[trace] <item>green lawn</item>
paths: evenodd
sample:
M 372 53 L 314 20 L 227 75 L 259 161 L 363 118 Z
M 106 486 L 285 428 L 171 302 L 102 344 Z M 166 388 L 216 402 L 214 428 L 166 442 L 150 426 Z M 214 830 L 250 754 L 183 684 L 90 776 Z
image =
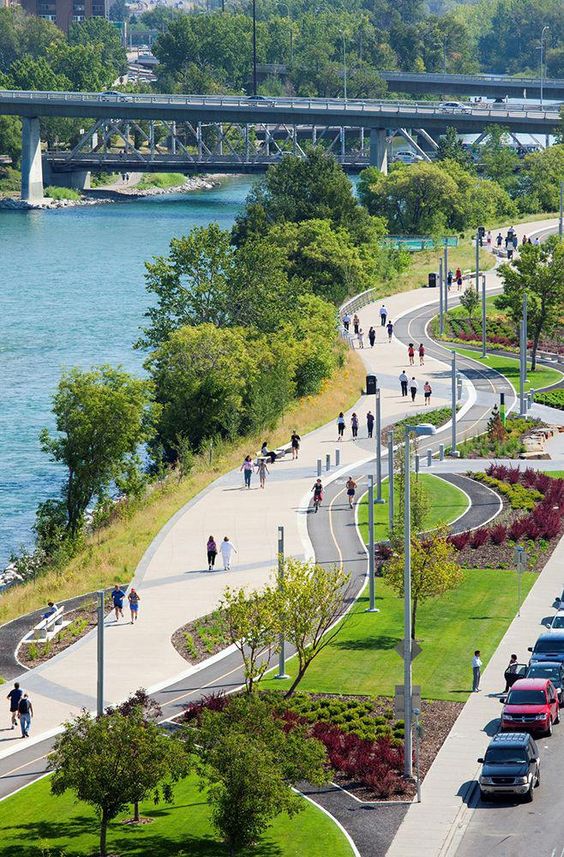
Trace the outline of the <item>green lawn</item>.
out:
M 489 355 L 483 359 L 477 352 L 454 345 L 456 352 L 462 356 L 472 358 L 483 365 L 496 370 L 506 376 L 518 392 L 519 382 L 519 359 L 497 355 Z M 534 372 L 529 369 L 525 388 L 527 392 L 531 388 L 536 390 L 562 381 L 563 377 L 561 372 L 553 368 L 539 365 Z
M 151 174 L 145 174 L 138 183 L 136 187 L 141 190 L 155 188 L 167 189 L 173 187 L 180 186 L 184 184 L 186 180 L 186 175 L 179 173 L 153 173 Z
M 0 857 L 89 857 L 97 852 L 98 828 L 94 811 L 84 803 L 76 803 L 70 792 L 58 798 L 50 795 L 50 778 L 45 778 L 0 803 Z M 175 797 L 173 805 L 147 803 L 141 807 L 142 816 L 154 818 L 153 823 L 139 826 L 123 825 L 118 819 L 109 826 L 108 853 L 122 857 L 137 855 L 141 857 L 223 857 L 227 852 L 211 828 L 205 793 L 199 792 L 196 777 L 192 776 L 175 786 Z M 308 802 L 304 801 L 305 810 L 291 820 L 283 814 L 273 824 L 266 836 L 250 851 L 240 852 L 241 857 L 325 857 L 351 857 L 352 851 L 345 837 L 332 820 Z M 127 748 L 121 748 L 117 752 L 127 752 Z M 127 811 L 119 817 L 129 817 Z
M 485 666 L 498 645 L 517 610 L 517 577 L 513 571 L 496 570 L 464 570 L 464 582 L 455 590 L 439 598 L 427 601 L 418 609 L 416 634 L 423 651 L 413 663 L 414 682 L 420 685 L 424 698 L 465 701 L 471 689 L 471 658 L 475 649 L 480 648 Z M 393 649 L 403 637 L 403 603 L 381 579 L 376 584 L 378 614 L 367 614 L 368 598 L 365 594 L 358 600 L 345 620 L 338 635 L 313 662 L 298 688 L 302 691 L 393 696 L 395 684 L 402 684 L 403 661 Z M 533 573 L 524 573 L 522 577 L 522 599 L 526 596 L 537 576 Z M 272 679 L 261 683 L 267 688 L 279 690 L 289 686 L 289 681 Z M 291 676 L 295 669 L 293 658 L 287 662 L 287 671 Z M 523 647 L 533 641 L 523 640 Z M 500 675 L 500 690 L 504 678 Z
M 448 524 L 464 513 L 468 506 L 468 499 L 457 487 L 431 474 L 425 474 L 420 473 L 419 477 L 423 482 L 428 492 L 429 500 L 429 513 L 425 522 L 425 528 L 432 529 L 442 524 Z M 388 538 L 388 505 L 387 504 L 376 504 L 374 508 L 375 532 L 375 541 L 381 541 Z M 358 519 L 362 537 L 367 544 L 369 536 L 368 529 L 368 495 L 366 494 L 362 499 L 359 506 Z M 389 484 L 387 479 L 382 485 L 382 496 L 387 502 L 389 494 Z

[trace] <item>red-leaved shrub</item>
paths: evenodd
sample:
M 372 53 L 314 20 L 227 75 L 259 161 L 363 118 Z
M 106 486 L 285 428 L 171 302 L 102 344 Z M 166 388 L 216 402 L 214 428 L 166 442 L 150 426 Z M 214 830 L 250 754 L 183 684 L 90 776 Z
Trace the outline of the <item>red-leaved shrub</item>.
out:
M 508 530 L 508 538 L 516 542 L 520 540 L 525 534 L 527 530 L 527 520 L 528 516 L 525 516 L 514 521 L 510 526 Z
M 466 531 L 461 533 L 453 534 L 449 535 L 447 540 L 455 549 L 459 551 L 465 548 L 470 538 L 470 532 Z
M 471 533 L 469 543 L 471 548 L 476 549 L 484 545 L 487 541 L 489 536 L 489 530 L 485 527 L 480 527 Z
M 491 526 L 489 533 L 491 542 L 495 545 L 502 545 L 506 541 L 507 535 L 507 527 L 502 524 L 498 524 L 492 527 Z

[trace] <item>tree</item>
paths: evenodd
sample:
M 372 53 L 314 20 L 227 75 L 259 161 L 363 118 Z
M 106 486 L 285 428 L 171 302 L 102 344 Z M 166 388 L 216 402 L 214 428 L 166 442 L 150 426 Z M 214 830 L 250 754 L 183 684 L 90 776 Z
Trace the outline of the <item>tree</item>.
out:
M 112 85 L 115 78 L 114 70 L 111 65 L 106 65 L 103 45 L 99 43 L 78 44 L 70 44 L 65 42 L 52 43 L 47 52 L 47 59 L 56 74 L 63 76 L 70 80 L 71 88 L 78 91 L 98 92 Z
M 66 75 L 56 72 L 49 61 L 44 57 L 35 58 L 30 55 L 26 55 L 12 63 L 10 70 L 11 87 L 18 89 L 61 91 L 72 89 L 71 81 Z
M 103 366 L 87 371 L 75 368 L 63 374 L 52 401 L 58 435 L 53 437 L 46 428 L 40 434 L 41 448 L 66 467 L 67 473 L 62 491 L 66 507 L 68 534 L 75 538 L 82 526 L 84 512 L 93 498 L 121 475 L 140 444 L 148 440 L 157 411 L 151 401 L 152 388 L 149 382 L 136 379 L 124 372 L 109 366 Z
M 251 694 L 254 690 L 256 682 L 260 680 L 268 668 L 270 660 L 279 630 L 277 594 L 270 586 L 260 592 L 254 591 L 247 594 L 244 589 L 234 590 L 227 587 L 220 603 L 220 610 L 225 621 L 229 638 L 239 651 L 243 659 L 246 691 Z
M 494 181 L 511 194 L 515 189 L 517 184 L 517 174 L 520 164 L 517 152 L 505 142 L 507 135 L 506 130 L 499 126 L 491 126 L 487 137 L 480 147 L 480 158 L 484 176 Z
M 209 785 L 208 798 L 212 808 L 212 821 L 223 837 L 230 855 L 234 855 L 242 849 L 253 845 L 269 826 L 271 820 L 283 812 L 293 816 L 303 808 L 303 801 L 291 791 L 290 786 L 304 779 L 319 785 L 327 780 L 325 771 L 326 751 L 320 742 L 307 736 L 305 727 L 301 726 L 289 731 L 285 730 L 283 720 L 273 715 L 272 707 L 255 695 L 234 697 L 222 712 L 204 711 L 199 728 L 192 737 L 191 745 L 200 758 L 199 771 L 203 785 Z
M 55 41 L 64 41 L 64 34 L 55 24 L 36 16 L 27 14 L 20 5 L 11 5 L 7 7 L 0 8 L 0 72 L 10 72 L 12 64 L 26 55 L 36 58 L 44 55 L 49 45 Z
M 390 538 L 393 549 L 399 552 L 403 543 L 404 527 L 405 493 L 406 488 L 405 471 L 405 447 L 401 444 L 396 450 L 394 462 L 394 484 L 398 501 L 395 508 L 393 527 Z M 423 533 L 430 508 L 429 495 L 424 483 L 416 473 L 415 477 L 410 476 L 410 512 L 412 533 Z M 410 459 L 412 450 L 416 453 L 417 447 L 417 440 L 410 441 Z
M 103 17 L 92 17 L 78 23 L 73 23 L 69 29 L 68 40 L 71 45 L 99 45 L 101 49 L 101 59 L 105 67 L 112 73 L 113 79 L 127 72 L 127 53 L 122 44 L 121 36 L 115 26 Z
M 474 287 L 468 286 L 465 290 L 460 298 L 460 303 L 468 314 L 468 318 L 471 323 L 472 317 L 480 303 L 480 299 Z
M 456 562 L 454 548 L 448 543 L 445 532 L 441 531 L 423 539 L 413 537 L 411 541 L 411 579 L 412 601 L 412 639 L 415 639 L 417 611 L 419 604 L 430 598 L 444 594 L 459 585 L 463 578 L 463 573 Z M 404 569 L 404 554 L 395 552 L 386 565 L 384 575 L 387 582 L 399 597 L 403 597 Z
M 53 794 L 59 795 L 70 789 L 76 793 L 77 798 L 96 808 L 100 816 L 100 836 L 99 851 L 100 857 L 107 856 L 107 826 L 125 806 L 153 792 L 157 801 L 160 795 L 159 785 L 170 770 L 178 771 L 180 763 L 186 767 L 185 750 L 178 740 L 161 731 L 155 724 L 146 722 L 140 710 L 135 708 L 127 717 L 117 710 L 94 719 L 86 711 L 65 724 L 63 733 L 56 739 L 54 747 L 48 758 L 48 766 L 52 770 L 51 789 Z
M 294 559 L 286 559 L 284 567 L 284 588 L 281 594 L 281 620 L 287 640 L 296 648 L 298 667 L 297 673 L 287 693 L 289 697 L 302 679 L 308 667 L 317 655 L 332 642 L 339 629 L 336 627 L 330 630 L 343 611 L 343 605 L 346 600 L 350 575 L 344 571 Z
M 473 163 L 470 153 L 463 148 L 461 140 L 459 140 L 456 128 L 450 126 L 446 128 L 446 133 L 440 137 L 436 156 L 438 161 L 451 160 L 456 162 L 468 171 L 474 171 Z
M 527 308 L 528 334 L 532 339 L 531 368 L 534 372 L 536 365 L 536 356 L 541 335 L 550 335 L 559 323 L 564 299 L 564 243 L 554 235 L 541 244 L 522 246 L 519 258 L 514 261 L 513 265 L 505 264 L 500 267 L 499 274 L 503 282 L 503 294 L 496 299 L 496 306 L 507 311 L 517 330 L 522 318 L 522 308 L 523 294 L 527 293 Z
M 560 182 L 564 181 L 564 144 L 550 146 L 541 152 L 528 155 L 524 158 L 522 172 L 520 178 L 519 202 L 526 211 L 557 211 L 559 206 L 559 192 Z
M 21 131 L 22 127 L 20 118 L 13 116 L 0 116 L 0 154 L 6 155 L 10 157 L 14 167 L 18 164 L 21 156 L 22 138 Z

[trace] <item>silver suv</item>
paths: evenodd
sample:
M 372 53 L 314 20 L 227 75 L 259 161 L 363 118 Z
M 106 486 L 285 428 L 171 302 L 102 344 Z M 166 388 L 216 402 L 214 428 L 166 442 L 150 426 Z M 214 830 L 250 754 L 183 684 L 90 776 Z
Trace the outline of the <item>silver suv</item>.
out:
M 533 801 L 533 791 L 540 783 L 540 760 L 538 747 L 529 733 L 515 733 L 500 733 L 493 737 L 488 747 L 484 758 L 479 758 L 478 762 L 482 764 L 482 769 L 478 779 L 481 798 L 485 802 L 495 796 L 516 795 L 522 796 L 527 801 Z

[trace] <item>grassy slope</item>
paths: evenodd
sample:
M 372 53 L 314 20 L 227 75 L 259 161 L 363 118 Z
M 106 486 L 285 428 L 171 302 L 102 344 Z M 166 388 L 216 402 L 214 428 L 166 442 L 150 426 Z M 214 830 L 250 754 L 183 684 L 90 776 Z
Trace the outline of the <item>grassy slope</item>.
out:
M 455 486 L 431 474 L 420 474 L 419 478 L 422 480 L 428 492 L 429 500 L 429 512 L 425 524 L 427 528 L 431 529 L 443 524 L 450 523 L 464 513 L 468 506 L 468 501 L 464 494 Z M 375 538 L 377 542 L 388 538 L 388 503 L 375 505 Z M 362 537 L 366 543 L 368 539 L 368 498 L 366 493 L 359 506 L 358 519 Z M 387 479 L 383 484 L 382 496 L 387 500 L 389 492 L 389 485 Z
M 0 598 L 0 622 L 4 622 L 42 606 L 49 598 L 57 601 L 111 584 L 116 580 L 122 583 L 129 582 L 142 555 L 158 532 L 178 509 L 220 475 L 237 466 L 246 454 L 259 448 L 264 437 L 264 432 L 238 441 L 214 460 L 211 467 L 206 462 L 199 460 L 190 476 L 179 483 L 173 479 L 162 489 L 157 489 L 145 504 L 128 519 L 119 520 L 90 538 L 84 550 L 67 565 L 62 572 L 50 572 L 35 581 L 9 590 Z M 305 398 L 293 404 L 275 429 L 267 433 L 272 447 L 287 440 L 295 427 L 302 435 L 333 419 L 340 410 L 346 411 L 358 398 L 364 384 L 365 370 L 355 351 L 346 351 L 346 365 L 328 381 L 318 396 Z
M 180 173 L 146 173 L 141 179 L 136 186 L 139 190 L 154 188 L 156 187 L 166 189 L 172 187 L 177 187 L 183 185 L 186 180 L 186 176 Z
M 428 250 L 412 254 L 412 261 L 406 276 L 409 281 L 409 288 L 413 288 L 427 284 L 427 274 L 438 270 L 438 260 L 443 254 L 438 250 Z M 449 248 L 448 257 L 448 265 L 454 272 L 458 266 L 463 272 L 473 270 L 475 266 L 475 250 L 469 238 L 460 239 L 459 246 L 455 248 Z M 480 254 L 480 270 L 485 271 L 491 269 L 495 263 L 495 257 L 483 247 Z
M 490 659 L 517 610 L 517 577 L 512 571 L 497 570 L 464 570 L 464 582 L 455 590 L 421 605 L 418 610 L 416 634 L 423 651 L 413 663 L 414 682 L 420 685 L 423 697 L 464 702 L 471 690 L 471 659 L 474 648 L 480 648 L 484 665 Z M 343 624 L 338 635 L 313 662 L 300 685 L 299 690 L 320 692 L 393 696 L 395 684 L 402 683 L 403 661 L 393 649 L 403 637 L 403 600 L 395 595 L 382 579 L 378 579 L 376 584 L 378 614 L 365 613 L 369 601 L 366 595 L 360 598 Z M 522 596 L 523 600 L 537 577 L 532 573 L 524 573 L 522 577 Z M 280 690 L 290 685 L 288 681 L 268 679 L 263 686 Z M 294 674 L 295 666 L 293 659 L 286 662 L 289 675 Z
M 505 375 L 518 391 L 519 383 L 519 361 L 513 358 L 497 355 L 489 355 L 482 359 L 477 352 L 454 345 L 454 349 L 463 356 L 473 358 L 483 365 L 496 370 Z M 525 390 L 538 389 L 552 385 L 562 381 L 563 375 L 558 370 L 537 364 L 537 368 L 533 373 L 529 367 Z
M 97 822 L 94 811 L 84 803 L 76 803 L 71 793 L 58 797 L 51 797 L 49 779 L 45 778 L 0 803 L 0 857 L 59 857 L 61 848 L 66 857 L 90 857 L 97 848 Z M 188 854 L 192 857 L 221 857 L 227 853 L 210 825 L 210 816 L 204 793 L 198 791 L 197 778 L 193 776 L 175 786 L 174 804 L 155 805 L 149 801 L 141 807 L 142 816 L 154 818 L 153 823 L 137 827 L 120 825 L 119 820 L 109 825 L 108 852 L 126 857 L 131 854 L 141 857 L 172 857 Z M 327 816 L 307 802 L 304 811 L 291 819 L 284 815 L 276 819 L 268 832 L 252 851 L 240 852 L 243 857 L 290 857 L 324 857 L 328 854 L 338 857 L 350 857 L 352 851 L 343 834 Z M 124 812 L 119 816 L 126 819 L 130 813 Z

